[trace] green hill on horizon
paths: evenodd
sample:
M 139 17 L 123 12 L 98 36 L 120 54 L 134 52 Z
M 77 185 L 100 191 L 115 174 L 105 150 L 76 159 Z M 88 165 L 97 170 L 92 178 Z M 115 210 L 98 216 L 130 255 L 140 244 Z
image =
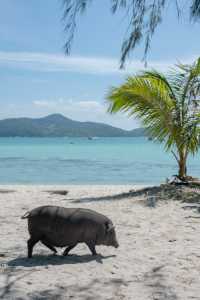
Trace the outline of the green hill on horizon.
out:
M 138 128 L 131 130 L 126 130 L 111 126 L 103 123 L 89 122 L 85 122 L 75 121 L 66 117 L 61 114 L 52 114 L 42 118 L 12 118 L 0 120 L 0 137 L 66 137 L 128 137 L 133 137 L 146 136 L 144 128 Z

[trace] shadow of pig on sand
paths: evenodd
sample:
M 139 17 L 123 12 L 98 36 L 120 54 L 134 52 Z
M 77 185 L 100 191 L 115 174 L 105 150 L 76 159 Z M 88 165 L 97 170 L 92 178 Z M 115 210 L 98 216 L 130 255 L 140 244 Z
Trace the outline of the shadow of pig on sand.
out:
M 48 255 L 50 256 L 42 255 L 35 255 L 31 258 L 23 257 L 18 257 L 14 259 L 7 262 L 8 267 L 16 267 L 20 266 L 25 267 L 45 266 L 52 265 L 75 264 L 86 263 L 93 261 L 95 261 L 98 263 L 103 264 L 103 260 L 111 258 L 116 257 L 116 255 L 113 255 L 103 256 L 99 254 L 95 256 L 89 255 L 91 254 L 85 255 L 78 255 L 74 254 L 66 256 Z

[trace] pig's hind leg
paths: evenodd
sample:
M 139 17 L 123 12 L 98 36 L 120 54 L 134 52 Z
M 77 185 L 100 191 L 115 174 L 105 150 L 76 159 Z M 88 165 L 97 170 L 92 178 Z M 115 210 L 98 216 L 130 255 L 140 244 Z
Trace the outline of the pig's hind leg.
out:
M 72 245 L 66 248 L 63 253 L 63 256 L 67 256 L 70 250 L 71 250 L 78 244 L 73 244 L 75 245 Z
M 42 243 L 44 245 L 55 253 L 54 254 L 58 253 L 57 252 L 57 250 L 44 238 L 40 240 Z
M 40 238 L 32 236 L 31 236 L 29 240 L 27 242 L 28 254 L 28 258 L 31 258 L 32 256 L 33 248 L 36 243 L 39 242 Z

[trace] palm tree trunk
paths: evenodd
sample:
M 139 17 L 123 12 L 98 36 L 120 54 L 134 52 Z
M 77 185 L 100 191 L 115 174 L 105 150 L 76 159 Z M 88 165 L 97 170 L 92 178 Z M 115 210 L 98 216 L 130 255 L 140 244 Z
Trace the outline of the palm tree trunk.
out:
M 179 156 L 180 154 L 179 159 L 179 171 L 178 175 L 179 179 L 184 180 L 186 178 L 187 174 L 187 169 L 186 164 L 187 156 L 183 154 L 185 153 L 180 153 Z

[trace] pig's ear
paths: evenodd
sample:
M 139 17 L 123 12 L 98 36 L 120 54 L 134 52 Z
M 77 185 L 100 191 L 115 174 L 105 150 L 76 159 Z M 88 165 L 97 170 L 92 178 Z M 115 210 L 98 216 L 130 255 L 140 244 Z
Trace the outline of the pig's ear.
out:
M 106 231 L 109 232 L 115 228 L 112 224 L 108 223 L 106 223 Z

